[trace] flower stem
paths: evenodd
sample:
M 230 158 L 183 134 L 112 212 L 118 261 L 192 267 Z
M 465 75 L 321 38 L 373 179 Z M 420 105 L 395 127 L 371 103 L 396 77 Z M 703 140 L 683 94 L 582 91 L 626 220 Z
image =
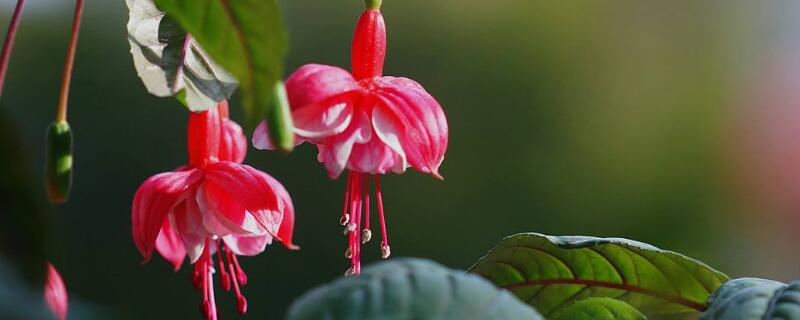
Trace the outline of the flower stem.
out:
M 56 122 L 65 122 L 67 117 L 67 107 L 69 95 L 69 91 L 74 63 L 76 50 L 82 15 L 84 4 L 84 0 L 76 0 L 76 5 L 74 15 L 71 35 L 68 46 L 63 73 L 60 96 L 56 118 Z
M 365 4 L 368 10 L 379 10 L 382 4 L 382 0 L 365 0 Z
M 18 0 L 17 4 L 8 28 L 3 47 L 2 52 L 0 55 L 0 98 L 2 95 L 6 74 L 8 67 L 10 56 L 20 21 L 24 5 L 25 0 Z

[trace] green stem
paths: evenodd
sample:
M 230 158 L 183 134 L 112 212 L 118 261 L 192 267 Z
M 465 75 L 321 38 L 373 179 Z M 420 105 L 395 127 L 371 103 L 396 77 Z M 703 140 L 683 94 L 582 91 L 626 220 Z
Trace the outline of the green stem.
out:
M 365 4 L 368 10 L 379 10 L 382 4 L 382 0 L 365 0 Z
M 84 0 L 76 0 L 76 4 L 73 21 L 71 37 L 70 38 L 64 68 L 62 80 L 60 97 L 57 111 L 56 122 L 65 122 L 67 117 L 67 108 L 71 79 L 74 63 L 82 15 L 84 4 Z

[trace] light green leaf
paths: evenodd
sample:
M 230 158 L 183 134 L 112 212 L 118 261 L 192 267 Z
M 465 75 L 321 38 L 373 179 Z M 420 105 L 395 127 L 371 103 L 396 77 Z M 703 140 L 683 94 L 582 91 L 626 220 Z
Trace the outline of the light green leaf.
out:
M 721 287 L 709 298 L 710 308 L 702 315 L 701 320 L 800 320 L 800 280 L 788 285 L 775 281 L 752 278 L 734 279 Z
M 646 320 L 647 318 L 632 306 L 622 301 L 610 298 L 588 298 L 576 302 L 564 308 L 555 315 L 552 319 L 559 320 Z
M 191 110 L 200 111 L 216 106 L 220 101 L 230 99 L 237 86 L 236 79 L 212 60 L 202 47 L 173 19 L 158 9 L 152 0 L 126 0 L 129 10 L 128 37 L 135 66 L 138 74 L 149 92 L 159 97 L 184 95 L 178 98 Z
M 438 319 L 442 320 L 483 319 L 520 319 L 533 320 L 542 319 L 535 310 L 519 301 L 507 291 L 498 289 L 482 278 L 459 271 L 449 269 L 433 262 L 419 259 L 394 259 L 365 268 L 360 276 L 343 278 L 308 292 L 294 302 L 290 308 L 287 319 L 292 320 L 326 319 L 331 320 L 356 319 L 383 319 L 388 320 L 411 319 Z
M 470 268 L 470 272 L 476 273 L 490 280 L 497 286 L 511 290 L 522 300 L 533 306 L 548 317 L 572 302 L 591 297 L 610 297 L 624 301 L 648 316 L 671 316 L 706 310 L 707 296 L 727 280 L 727 276 L 698 261 L 674 252 L 665 251 L 644 243 L 618 238 L 600 238 L 576 236 L 553 237 L 534 233 L 524 233 L 505 238 L 493 249 Z
M 248 127 L 252 129 L 260 121 L 266 117 L 272 133 L 273 144 L 284 150 L 291 150 L 294 145 L 293 125 L 289 116 L 289 108 L 277 90 L 281 88 L 282 66 L 286 51 L 286 37 L 276 1 L 268 0 L 155 0 L 158 7 L 177 20 L 210 55 L 237 78 L 241 85 Z

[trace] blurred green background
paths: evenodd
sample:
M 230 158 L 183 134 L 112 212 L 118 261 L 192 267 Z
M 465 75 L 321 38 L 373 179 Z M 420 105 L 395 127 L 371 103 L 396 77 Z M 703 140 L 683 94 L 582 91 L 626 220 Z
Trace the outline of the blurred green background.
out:
M 632 238 L 698 258 L 734 277 L 746 275 L 788 280 L 800 277 L 800 234 L 800 95 L 800 39 L 800 3 L 793 1 L 571 1 L 385 0 L 383 10 L 388 23 L 389 45 L 385 74 L 409 76 L 421 82 L 444 106 L 450 125 L 450 146 L 442 170 L 444 183 L 415 172 L 382 179 L 393 255 L 426 257 L 455 268 L 466 269 L 504 236 L 529 231 L 560 235 L 575 234 Z M 135 74 L 126 39 L 127 10 L 124 1 L 96 0 L 87 3 L 71 93 L 69 118 L 75 135 L 75 185 L 69 203 L 48 209 L 49 256 L 60 270 L 73 299 L 138 319 L 197 318 L 200 298 L 189 282 L 190 267 L 175 273 L 160 256 L 144 266 L 130 236 L 130 206 L 135 189 L 149 176 L 184 165 L 187 111 L 177 101 L 149 96 Z M 249 319 L 280 319 L 291 301 L 310 288 L 340 276 L 347 267 L 339 222 L 345 179 L 331 181 L 316 160 L 316 148 L 305 144 L 288 156 L 251 149 L 246 162 L 277 177 L 290 191 L 297 210 L 296 241 L 303 249 L 294 253 L 274 245 L 258 257 L 240 259 L 251 280 L 244 289 L 249 301 Z M 31 161 L 32 182 L 42 181 L 45 129 L 54 116 L 72 9 L 72 1 L 31 0 L 24 14 L 3 97 L 2 112 L 13 120 L 23 140 L 19 152 Z M 350 35 L 363 5 L 359 0 L 281 1 L 291 39 L 287 71 L 310 61 L 349 67 Z M 218 291 L 218 303 L 226 319 L 236 313 L 234 296 Z M 7 25 L 15 0 L 2 0 L 0 25 Z M 364 250 L 368 263 L 380 257 L 376 241 Z M 44 187 L 34 190 L 44 204 Z M 240 109 L 234 108 L 234 118 L 242 121 Z

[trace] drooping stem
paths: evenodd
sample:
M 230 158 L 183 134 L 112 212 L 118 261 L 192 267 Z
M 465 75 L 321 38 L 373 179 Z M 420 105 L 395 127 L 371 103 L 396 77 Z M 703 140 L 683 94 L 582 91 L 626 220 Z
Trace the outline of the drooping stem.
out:
M 2 51 L 0 55 L 0 97 L 2 97 L 5 79 L 9 63 L 11 53 L 24 6 L 25 0 L 18 0 L 11 20 L 7 31 Z
M 58 107 L 56 119 L 57 122 L 65 122 L 67 118 L 67 107 L 69 95 L 69 91 L 74 62 L 81 22 L 84 5 L 84 0 L 76 0 L 76 5 L 73 20 L 72 31 L 67 50 L 62 79 L 61 90 Z

